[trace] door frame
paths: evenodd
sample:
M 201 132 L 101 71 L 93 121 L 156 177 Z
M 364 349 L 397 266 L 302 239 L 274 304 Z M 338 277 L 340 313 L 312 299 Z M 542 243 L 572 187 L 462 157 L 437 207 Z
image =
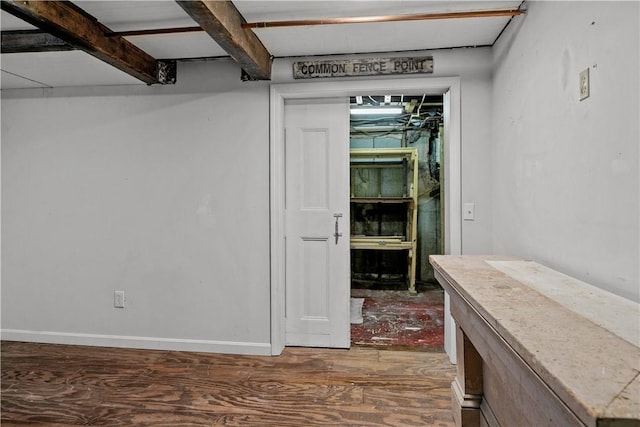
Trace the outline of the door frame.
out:
M 284 124 L 284 104 L 286 99 L 311 99 L 361 95 L 369 95 L 377 93 L 423 93 L 444 95 L 443 113 L 444 117 L 445 147 L 444 153 L 445 181 L 444 193 L 445 197 L 445 254 L 461 254 L 461 110 L 460 77 L 413 77 L 413 78 L 296 83 L 272 84 L 270 90 L 270 273 L 271 295 L 271 355 L 278 355 L 283 351 L 285 344 L 285 249 L 284 232 L 286 222 L 284 204 L 285 199 Z M 445 303 L 445 349 L 455 364 L 455 326 Z

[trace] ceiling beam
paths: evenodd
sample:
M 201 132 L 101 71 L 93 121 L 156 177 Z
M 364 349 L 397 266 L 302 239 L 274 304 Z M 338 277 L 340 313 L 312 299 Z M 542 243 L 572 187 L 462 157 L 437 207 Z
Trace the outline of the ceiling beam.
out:
M 38 52 L 49 52 L 75 50 L 75 47 L 70 45 L 62 40 L 48 33 L 38 30 L 15 30 L 11 31 L 1 31 L 1 53 L 15 53 Z
M 94 17 L 70 2 L 64 1 L 18 1 L 2 0 L 0 5 L 3 10 L 81 50 L 148 84 L 170 84 L 175 82 L 175 61 L 159 61 L 154 58 L 122 37 L 106 37 L 105 34 L 112 31 L 102 24 Z
M 148 29 L 138 30 L 116 31 L 106 34 L 107 37 L 121 36 L 125 37 L 130 36 L 140 36 L 172 34 L 182 33 L 199 32 L 205 31 L 199 26 L 191 26 L 189 27 L 174 27 L 170 28 Z
M 243 24 L 242 27 L 246 29 L 267 28 L 302 26 L 309 26 L 343 24 L 370 23 L 407 21 L 435 20 L 448 19 L 475 18 L 502 17 L 510 17 L 523 14 L 526 12 L 518 9 L 508 9 L 504 10 L 467 11 L 459 12 L 453 12 L 422 14 L 402 15 L 371 16 L 367 17 L 353 17 L 303 20 L 275 21 L 271 21 L 248 23 Z
M 176 1 L 180 6 L 232 57 L 253 80 L 270 80 L 271 74 L 272 56 L 253 32 L 249 29 L 242 28 L 245 20 L 231 1 Z

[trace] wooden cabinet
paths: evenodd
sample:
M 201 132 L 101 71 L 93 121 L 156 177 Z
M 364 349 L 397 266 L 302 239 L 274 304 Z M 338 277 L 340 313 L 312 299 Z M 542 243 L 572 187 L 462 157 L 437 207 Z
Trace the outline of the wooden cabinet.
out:
M 456 324 L 457 375 L 452 384 L 452 409 L 456 425 L 464 427 L 525 426 L 539 427 L 572 426 L 640 426 L 640 349 L 639 304 L 590 285 L 531 261 L 503 256 L 432 256 L 429 260 L 434 267 L 436 278 L 450 297 L 451 312 Z
M 362 250 L 391 251 L 406 251 L 407 268 L 406 273 L 408 290 L 415 294 L 417 233 L 417 214 L 418 154 L 416 148 L 382 148 L 378 149 L 350 149 L 351 178 L 350 182 L 351 200 L 351 248 Z

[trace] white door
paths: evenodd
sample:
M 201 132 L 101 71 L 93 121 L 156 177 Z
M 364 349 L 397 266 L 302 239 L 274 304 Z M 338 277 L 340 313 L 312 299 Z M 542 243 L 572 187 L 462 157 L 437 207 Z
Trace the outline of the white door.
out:
M 285 105 L 285 289 L 286 298 L 285 317 L 285 344 L 295 346 L 348 348 L 350 344 L 349 300 L 350 296 L 350 256 L 349 237 L 350 233 L 349 198 L 349 128 L 348 98 L 333 99 L 288 101 Z

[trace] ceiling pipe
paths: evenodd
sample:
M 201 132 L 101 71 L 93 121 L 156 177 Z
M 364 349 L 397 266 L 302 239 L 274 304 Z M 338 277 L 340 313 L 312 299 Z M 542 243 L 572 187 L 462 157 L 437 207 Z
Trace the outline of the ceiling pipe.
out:
M 395 15 L 364 17 L 353 17 L 326 19 L 310 20 L 273 21 L 267 22 L 243 23 L 241 28 L 267 28 L 301 26 L 309 26 L 343 24 L 366 23 L 392 22 L 448 19 L 473 18 L 507 17 L 511 17 L 524 14 L 525 10 L 515 9 L 500 10 L 474 11 L 408 15 Z M 195 26 L 190 27 L 181 27 L 107 32 L 104 36 L 111 37 L 121 36 L 122 37 L 198 32 L 204 31 L 201 27 Z
M 254 29 L 259 28 L 269 28 L 299 26 L 310 26 L 323 25 L 344 24 L 389 22 L 431 20 L 448 19 L 473 18 L 502 17 L 511 17 L 523 14 L 526 12 L 518 9 L 508 9 L 504 10 L 468 11 L 460 12 L 452 12 L 425 14 L 401 15 L 395 15 L 364 17 L 352 17 L 325 19 L 303 20 L 275 21 L 271 21 L 248 23 L 243 23 L 241 27 Z

